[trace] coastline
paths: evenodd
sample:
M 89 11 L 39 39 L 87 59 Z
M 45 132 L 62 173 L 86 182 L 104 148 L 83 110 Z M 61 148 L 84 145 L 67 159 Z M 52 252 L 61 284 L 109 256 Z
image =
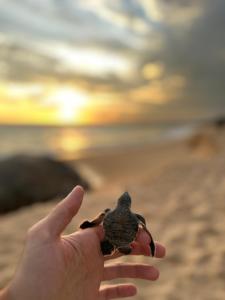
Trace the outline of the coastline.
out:
M 66 161 L 77 160 L 92 156 L 104 155 L 111 152 L 124 151 L 128 151 L 133 148 L 138 149 L 149 146 L 175 140 L 183 139 L 192 134 L 196 131 L 198 126 L 193 124 L 185 125 L 150 125 L 134 125 L 92 126 L 74 126 L 76 127 L 57 126 L 0 126 L 0 138 L 2 141 L 0 152 L 0 158 L 4 159 L 4 157 L 20 153 L 30 155 L 43 155 Z

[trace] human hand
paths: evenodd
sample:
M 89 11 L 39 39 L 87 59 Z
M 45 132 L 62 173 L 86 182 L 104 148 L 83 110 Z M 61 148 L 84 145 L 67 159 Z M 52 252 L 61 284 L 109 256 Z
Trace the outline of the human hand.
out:
M 144 264 L 126 264 L 128 263 L 113 264 L 104 266 L 105 260 L 117 258 L 118 254 L 108 257 L 103 257 L 100 248 L 100 242 L 104 236 L 103 226 L 77 231 L 69 235 L 61 236 L 63 231 L 77 213 L 81 205 L 84 193 L 81 187 L 77 186 L 65 199 L 56 206 L 50 214 L 32 227 L 29 231 L 27 236 L 27 240 L 22 259 L 14 278 L 7 288 L 3 292 L 4 296 L 0 299 L 15 300 L 101 300 L 132 296 L 136 294 L 136 289 L 134 285 L 128 284 L 119 284 L 111 286 L 100 286 L 102 281 L 125 277 L 128 278 L 140 278 L 148 280 L 156 280 L 160 274 L 155 267 Z M 132 254 L 138 255 L 139 254 L 150 255 L 149 246 L 149 237 L 141 230 L 134 245 Z M 156 242 L 156 257 L 163 257 L 165 254 L 165 248 Z

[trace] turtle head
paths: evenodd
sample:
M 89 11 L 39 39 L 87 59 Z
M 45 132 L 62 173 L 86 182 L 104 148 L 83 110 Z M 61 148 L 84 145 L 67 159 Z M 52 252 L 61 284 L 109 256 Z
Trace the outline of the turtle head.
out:
M 131 198 L 128 192 L 125 192 L 118 200 L 118 206 L 123 207 L 130 208 L 131 206 Z

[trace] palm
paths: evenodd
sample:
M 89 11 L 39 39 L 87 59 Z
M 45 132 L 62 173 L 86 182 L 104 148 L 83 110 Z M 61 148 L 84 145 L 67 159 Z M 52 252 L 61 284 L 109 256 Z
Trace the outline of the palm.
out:
M 79 279 L 82 284 L 83 289 L 79 289 L 83 296 L 80 299 L 95 300 L 99 299 L 99 292 L 100 284 L 102 280 L 103 276 L 104 264 L 104 259 L 100 251 L 100 244 L 98 235 L 92 230 L 88 230 L 85 232 L 78 232 L 74 234 L 62 238 L 62 248 L 64 260 L 64 267 L 68 275 L 68 270 L 72 279 L 77 277 L 79 273 Z M 70 264 L 75 261 L 76 267 Z

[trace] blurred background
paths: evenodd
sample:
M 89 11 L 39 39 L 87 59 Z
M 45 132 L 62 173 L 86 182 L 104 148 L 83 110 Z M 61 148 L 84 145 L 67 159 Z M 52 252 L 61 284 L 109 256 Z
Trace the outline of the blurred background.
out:
M 97 0 L 38 0 L 0 0 L 0 241 L 0 285 L 4 286 L 11 278 L 23 245 L 23 239 L 27 228 L 46 214 L 60 197 L 66 194 L 75 183 L 83 184 L 89 193 L 80 214 L 70 230 L 84 217 L 91 217 L 109 205 L 113 206 L 116 200 L 125 189 L 132 194 L 134 209 L 145 214 L 154 236 L 168 247 L 167 259 L 162 262 L 156 262 L 161 270 L 161 279 L 155 283 L 138 282 L 139 292 L 135 299 L 148 299 L 152 297 L 159 299 L 225 299 L 225 261 L 224 224 L 225 202 L 225 40 L 225 2 L 221 0 L 179 0 L 123 0 L 119 1 Z M 146 260 L 138 257 L 133 260 Z

